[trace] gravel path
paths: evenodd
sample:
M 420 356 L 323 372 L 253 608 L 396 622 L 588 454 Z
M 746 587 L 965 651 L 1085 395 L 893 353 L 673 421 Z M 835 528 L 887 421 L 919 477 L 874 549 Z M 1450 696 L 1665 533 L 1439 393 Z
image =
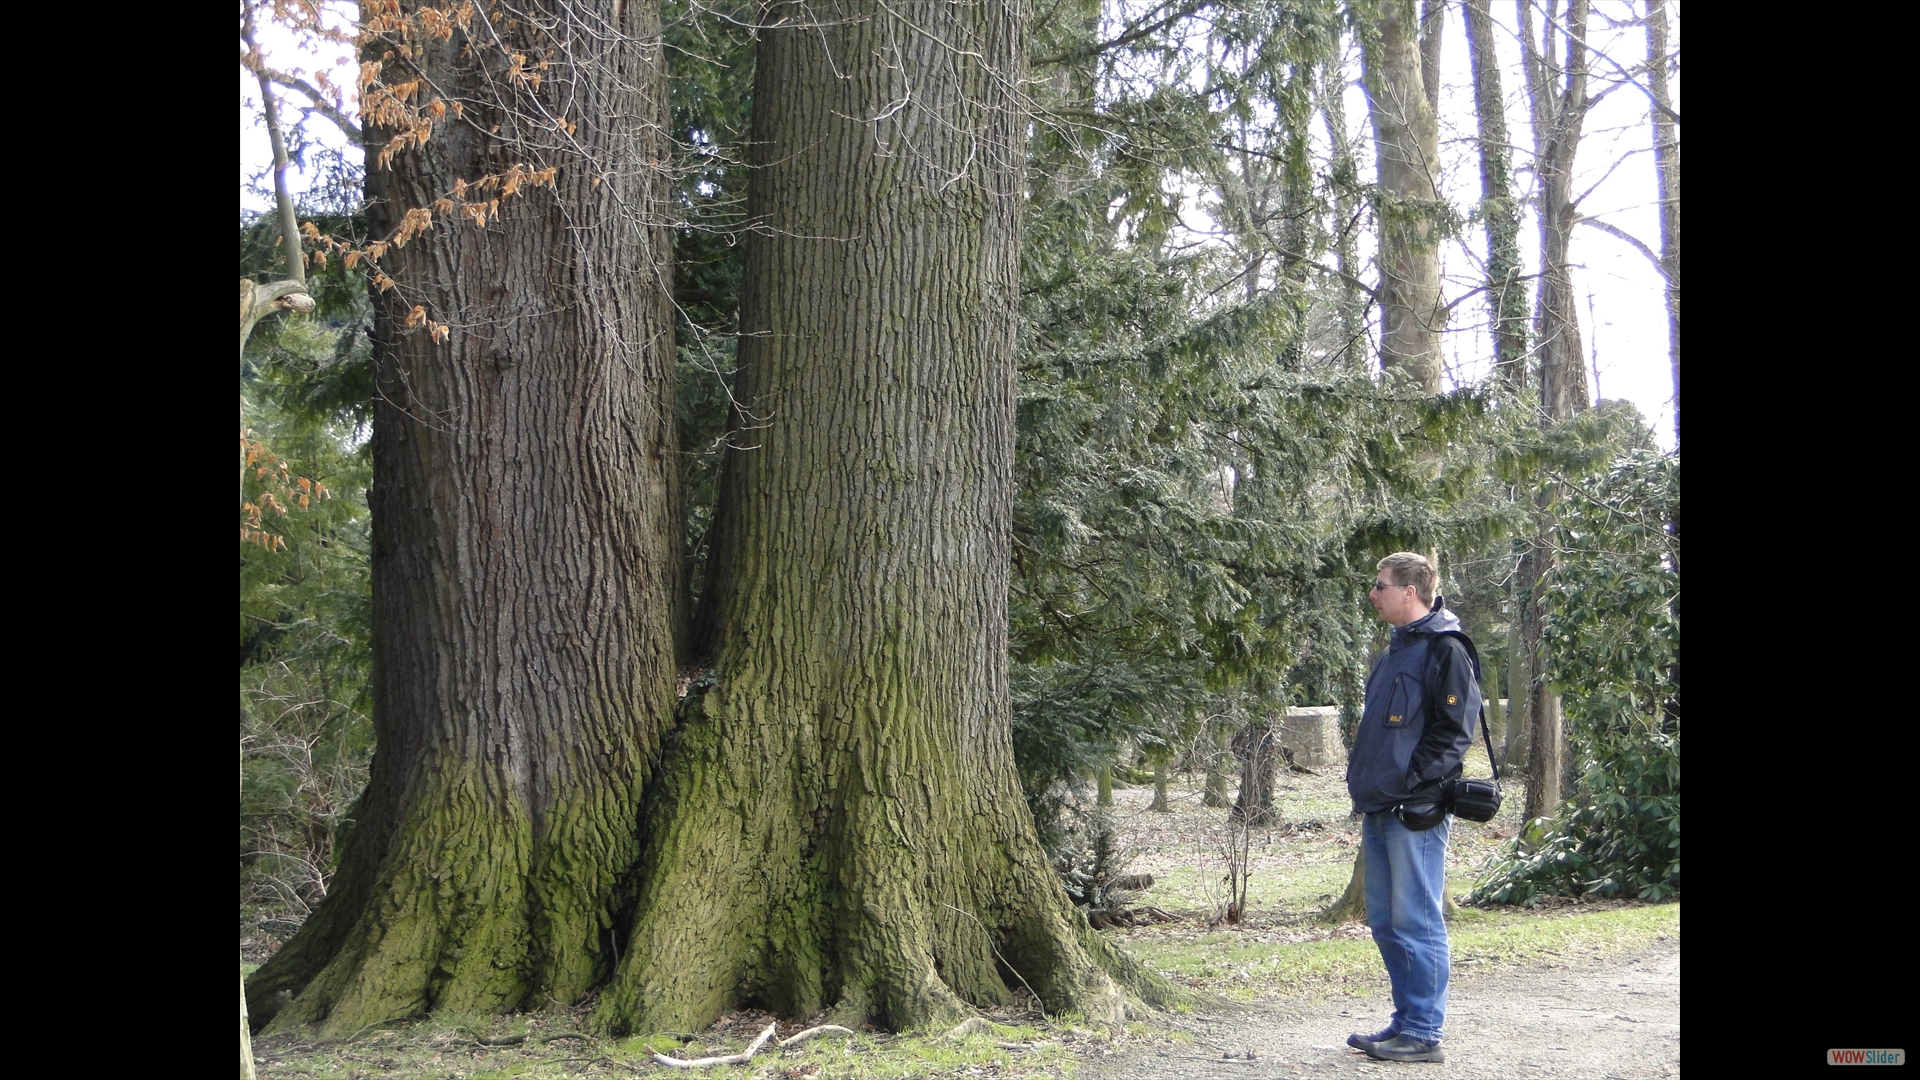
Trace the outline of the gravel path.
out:
M 1244 1080 L 1330 1074 L 1361 1074 L 1384 1077 L 1432 1075 L 1499 1078 L 1553 1077 L 1628 1080 L 1679 1076 L 1679 943 L 1664 941 L 1639 954 L 1541 970 L 1457 970 L 1451 983 L 1445 1064 L 1408 1064 L 1376 1061 L 1344 1045 L 1348 1032 L 1378 1029 L 1391 1009 L 1384 983 L 1376 1000 L 1347 997 L 1307 1006 L 1285 1002 L 1185 1018 L 1177 1023 L 1195 1036 L 1193 1044 L 1127 1048 L 1088 1062 L 1082 1080 Z

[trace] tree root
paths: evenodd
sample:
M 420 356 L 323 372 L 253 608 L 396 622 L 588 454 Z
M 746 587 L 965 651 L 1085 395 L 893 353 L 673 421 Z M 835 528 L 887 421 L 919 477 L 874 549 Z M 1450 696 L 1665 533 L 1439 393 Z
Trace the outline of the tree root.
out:
M 831 1024 L 825 1024 L 801 1031 L 776 1044 L 780 1048 L 785 1048 L 822 1034 L 841 1034 L 854 1037 L 857 1033 L 843 1026 Z
M 1177 918 L 1152 905 L 1147 905 L 1136 909 L 1121 909 L 1092 913 L 1088 916 L 1090 925 L 1097 931 L 1114 927 L 1134 927 L 1157 923 L 1177 921 Z
M 773 1036 L 777 1026 L 771 1022 L 749 1045 L 743 1052 L 737 1054 L 708 1057 L 690 1060 L 677 1059 L 657 1052 L 652 1053 L 653 1059 L 660 1064 L 677 1068 L 694 1068 L 745 1063 Z
M 997 1035 L 1001 1033 L 999 1026 L 981 1017 L 975 1016 L 962 1021 L 945 1033 L 945 1037 L 953 1039 L 960 1039 L 973 1034 Z

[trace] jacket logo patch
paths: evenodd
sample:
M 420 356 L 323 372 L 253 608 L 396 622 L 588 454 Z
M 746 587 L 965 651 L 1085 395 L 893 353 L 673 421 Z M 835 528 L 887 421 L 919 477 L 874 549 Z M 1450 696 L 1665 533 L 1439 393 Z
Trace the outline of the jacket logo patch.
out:
M 1401 720 L 1401 715 L 1389 715 L 1388 720 L 1389 724 L 1398 724 Z
M 1447 698 L 1447 704 L 1452 705 L 1457 704 L 1457 696 L 1455 695 L 1449 694 Z

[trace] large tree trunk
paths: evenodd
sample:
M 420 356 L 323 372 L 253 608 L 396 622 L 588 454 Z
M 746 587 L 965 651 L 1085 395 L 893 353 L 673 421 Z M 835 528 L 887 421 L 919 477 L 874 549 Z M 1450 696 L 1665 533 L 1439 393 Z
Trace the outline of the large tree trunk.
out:
M 1029 984 L 1047 1007 L 1118 1019 L 1126 999 L 1101 964 L 1124 969 L 1073 910 L 1041 850 L 1014 771 L 1006 665 L 1017 241 L 1024 122 L 1017 103 L 1025 52 L 1023 4 L 839 2 L 775 3 L 765 11 L 756 73 L 754 151 L 737 396 L 751 418 L 735 436 L 723 489 L 709 628 L 714 684 L 689 700 L 665 765 L 627 951 L 594 1016 L 610 1030 L 694 1030 L 735 1005 L 759 1004 L 792 1016 L 834 1005 L 838 1023 L 913 1028 L 948 1023 Z
M 1404 371 L 1424 394 L 1441 390 L 1440 328 L 1445 317 L 1440 288 L 1437 218 L 1441 204 L 1436 185 L 1439 168 L 1437 124 L 1423 78 L 1418 22 L 1412 0 L 1353 0 L 1363 51 L 1366 89 L 1375 136 L 1378 179 L 1382 325 L 1381 364 L 1386 371 Z
M 396 287 L 375 293 L 377 397 L 373 439 L 373 718 L 379 747 L 328 901 L 252 982 L 255 1017 L 283 1030 L 311 1023 L 334 1035 L 431 1009 L 485 1013 L 579 998 L 610 970 L 619 884 L 638 856 L 635 826 L 642 781 L 671 711 L 682 576 L 676 506 L 672 347 L 659 133 L 665 118 L 657 4 L 628 0 L 553 12 L 441 39 L 409 23 L 369 47 L 373 55 L 409 36 L 413 72 L 387 51 L 387 80 L 419 76 L 460 106 L 429 140 L 379 165 L 380 138 L 369 139 L 370 220 L 376 237 L 458 189 L 511 169 L 558 168 L 551 187 L 525 181 L 517 193 L 468 189 L 488 212 L 483 226 L 440 208 L 438 224 L 379 262 Z M 539 81 L 511 76 L 506 51 L 549 60 Z

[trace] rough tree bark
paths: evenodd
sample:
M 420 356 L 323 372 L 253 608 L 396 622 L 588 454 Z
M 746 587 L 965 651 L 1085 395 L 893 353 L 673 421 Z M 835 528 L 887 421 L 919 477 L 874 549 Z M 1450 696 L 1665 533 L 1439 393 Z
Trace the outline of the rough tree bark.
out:
M 688 698 L 660 780 L 629 942 L 593 1020 L 608 1030 L 694 1030 L 732 1006 L 757 1003 L 792 1016 L 834 1005 L 835 1023 L 911 1029 L 949 1023 L 1028 984 L 1049 1007 L 1116 1020 L 1128 1001 L 1109 971 L 1133 974 L 1076 915 L 1040 849 L 1013 767 L 1006 665 L 1017 237 L 1024 121 L 1016 105 L 1026 50 L 1024 4 L 836 2 L 769 4 L 759 44 L 738 394 L 745 412 L 726 466 L 707 624 L 697 636 L 712 664 L 712 684 Z
M 482 200 L 484 224 L 439 207 L 440 222 L 379 261 L 396 287 L 375 293 L 377 397 L 372 448 L 373 716 L 379 747 L 327 902 L 250 984 L 257 1023 L 340 1034 L 427 1010 L 487 1013 L 578 998 L 609 972 L 620 881 L 639 855 L 635 826 L 643 777 L 671 712 L 680 588 L 670 311 L 665 284 L 670 241 L 655 212 L 664 199 L 659 135 L 665 115 L 657 3 L 614 0 L 558 6 L 437 36 L 411 5 L 389 10 L 388 29 L 365 49 L 393 82 L 416 76 L 449 98 L 449 121 L 381 166 L 378 150 L 396 131 L 369 124 L 368 196 L 375 237 L 463 189 Z M 507 191 L 502 172 L 557 167 L 553 183 Z M 547 60 L 536 81 L 513 54 Z
M 1442 205 L 1436 188 L 1439 166 L 1436 116 L 1426 92 L 1414 0 L 1352 0 L 1356 29 L 1363 46 L 1363 70 L 1375 139 L 1378 176 L 1382 322 L 1381 363 L 1385 371 L 1404 371 L 1422 392 L 1432 394 L 1441 391 L 1440 329 L 1444 319 L 1439 274 L 1437 215 Z

